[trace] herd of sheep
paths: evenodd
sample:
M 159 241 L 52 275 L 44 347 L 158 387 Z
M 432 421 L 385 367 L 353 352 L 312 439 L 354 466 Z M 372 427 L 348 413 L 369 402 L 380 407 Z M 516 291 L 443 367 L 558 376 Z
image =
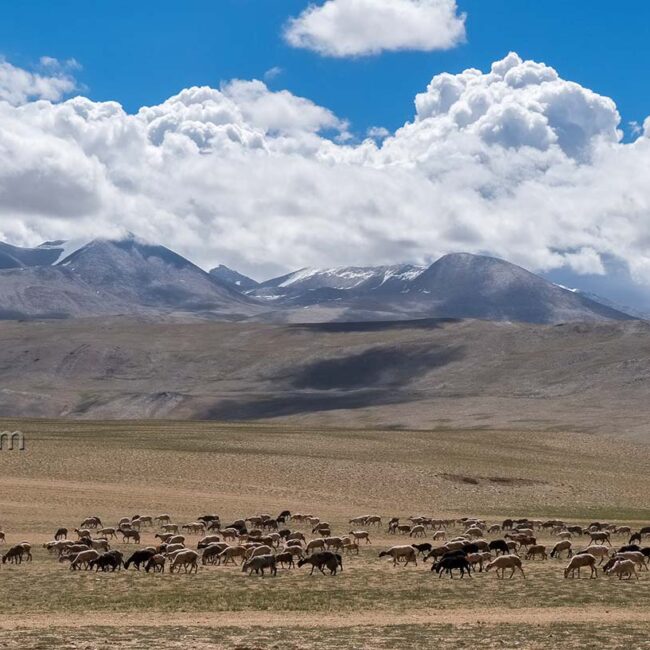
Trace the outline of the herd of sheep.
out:
M 279 568 L 310 567 L 310 575 L 316 570 L 334 575 L 343 570 L 343 555 L 358 555 L 361 546 L 369 546 L 375 531 L 404 538 L 404 543 L 395 544 L 379 553 L 379 558 L 389 557 L 395 567 L 432 561 L 431 571 L 454 578 L 454 571 L 470 578 L 473 571 L 493 571 L 499 579 L 525 576 L 523 562 L 567 557 L 564 578 L 580 577 L 582 569 L 589 570 L 589 578 L 595 578 L 601 565 L 605 574 L 625 579 L 639 579 L 638 570 L 648 570 L 650 547 L 641 547 L 642 540 L 650 534 L 650 526 L 634 531 L 628 526 L 594 522 L 588 526 L 570 525 L 560 520 L 507 519 L 490 525 L 478 518 L 436 519 L 428 517 L 392 518 L 385 524 L 380 515 L 366 515 L 349 519 L 351 530 L 346 534 L 334 535 L 330 524 L 310 514 L 291 513 L 285 510 L 275 517 L 265 513 L 223 524 L 218 515 L 205 515 L 190 523 L 176 524 L 169 515 L 124 517 L 113 527 L 104 526 L 100 517 L 89 517 L 71 531 L 64 527 L 57 529 L 53 539 L 42 545 L 62 563 L 68 563 L 71 570 L 115 571 L 132 567 L 147 572 L 196 573 L 200 566 L 239 564 L 244 573 L 276 576 Z M 31 543 L 21 542 L 9 547 L 2 557 L 2 564 L 32 561 Z M 140 544 L 144 528 L 154 533 L 155 545 L 138 548 L 127 554 L 111 547 L 111 543 Z M 541 532 L 555 539 L 551 547 L 537 542 Z M 199 535 L 195 550 L 187 545 L 189 535 Z M 616 536 L 627 543 L 616 548 L 612 542 Z M 6 534 L 0 531 L 0 544 L 6 544 Z M 69 539 L 69 532 L 74 533 L 75 539 Z

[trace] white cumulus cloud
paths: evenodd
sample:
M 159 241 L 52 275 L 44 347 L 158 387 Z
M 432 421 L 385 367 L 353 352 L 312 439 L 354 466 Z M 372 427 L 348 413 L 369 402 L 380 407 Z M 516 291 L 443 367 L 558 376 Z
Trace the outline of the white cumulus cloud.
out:
M 30 100 L 43 99 L 54 101 L 58 101 L 76 89 L 76 81 L 66 72 L 70 65 L 61 63 L 52 57 L 41 57 L 40 64 L 47 70 L 45 74 L 31 72 L 15 66 L 0 58 L 0 101 L 5 101 L 14 105 L 22 104 Z
M 111 236 L 130 231 L 178 250 L 207 268 L 221 262 L 257 276 L 308 266 L 393 263 L 401 261 L 428 262 L 447 252 L 460 251 L 495 254 L 537 271 L 564 267 L 578 273 L 603 273 L 603 260 L 615 258 L 626 263 L 636 281 L 650 283 L 650 187 L 643 172 L 650 167 L 650 119 L 634 143 L 621 142 L 620 117 L 613 101 L 562 77 L 551 67 L 510 54 L 486 71 L 470 69 L 455 75 L 438 74 L 416 98 L 412 119 L 394 133 L 376 127 L 360 142 L 350 137 L 348 122 L 324 107 L 286 91 L 272 92 L 263 82 L 235 80 L 217 89 L 202 86 L 185 89 L 162 103 L 128 114 L 117 102 L 95 102 L 82 96 L 62 101 L 0 102 L 0 239 L 33 246 L 43 240 Z
M 465 14 L 459 14 L 455 0 L 328 0 L 320 5 L 311 5 L 301 14 L 287 23 L 284 35 L 287 42 L 294 47 L 306 48 L 327 56 L 343 57 L 378 54 L 383 51 L 414 50 L 428 51 L 450 49 L 465 40 Z

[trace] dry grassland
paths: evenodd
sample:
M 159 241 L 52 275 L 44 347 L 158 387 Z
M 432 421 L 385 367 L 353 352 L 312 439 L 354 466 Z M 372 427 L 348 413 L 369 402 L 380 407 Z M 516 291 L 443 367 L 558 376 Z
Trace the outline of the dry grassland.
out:
M 599 519 L 635 526 L 650 523 L 648 448 L 643 444 L 567 432 L 302 430 L 276 426 L 178 422 L 116 422 L 2 421 L 0 430 L 20 429 L 27 435 L 27 452 L 0 452 L 0 523 L 10 543 L 25 539 L 37 546 L 32 564 L 0 566 L 0 648 L 147 648 L 161 643 L 165 648 L 394 648 L 443 646 L 449 648 L 650 647 L 646 637 L 650 618 L 650 571 L 632 584 L 600 576 L 596 581 L 562 579 L 563 561 L 525 562 L 528 580 L 497 581 L 494 575 L 477 574 L 472 580 L 437 579 L 427 565 L 397 569 L 376 557 L 379 550 L 405 539 L 371 529 L 372 543 L 357 557 L 345 557 L 342 575 L 309 577 L 307 570 L 280 570 L 277 578 L 249 578 L 236 567 L 203 567 L 197 575 L 149 575 L 131 570 L 109 575 L 70 571 L 39 547 L 60 526 L 76 527 L 85 516 L 98 513 L 109 526 L 125 515 L 170 513 L 177 522 L 191 521 L 201 514 L 219 513 L 223 520 L 268 511 L 311 512 L 332 523 L 334 534 L 347 533 L 349 517 L 373 512 L 388 517 L 420 514 L 445 517 L 476 515 L 498 522 L 505 516 L 558 517 L 577 522 Z M 154 543 L 153 530 L 143 535 L 143 545 Z M 541 543 L 555 542 L 545 533 Z

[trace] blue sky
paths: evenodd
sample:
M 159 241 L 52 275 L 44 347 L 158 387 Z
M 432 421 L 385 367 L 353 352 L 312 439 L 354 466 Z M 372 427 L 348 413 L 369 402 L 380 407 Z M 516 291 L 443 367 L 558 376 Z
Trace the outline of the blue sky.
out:
M 484 69 L 513 49 L 523 57 L 542 61 L 556 68 L 562 76 L 616 100 L 625 125 L 632 120 L 641 122 L 650 112 L 650 85 L 644 82 L 650 63 L 650 3 L 628 0 L 614 4 L 604 0 L 459 0 L 460 10 L 467 13 L 467 43 L 446 51 L 393 53 L 358 58 L 334 59 L 287 46 L 280 35 L 287 18 L 298 15 L 309 4 L 304 0 L 144 0 L 137 2 L 91 2 L 79 0 L 27 0 L 4 4 L 0 32 L 0 53 L 17 66 L 29 68 L 44 54 L 62 60 L 74 57 L 83 68 L 74 75 L 85 87 L 85 94 L 96 100 L 118 100 L 130 111 L 160 102 L 191 84 L 218 86 L 223 80 L 260 78 L 273 66 L 283 70 L 268 86 L 287 89 L 331 109 L 339 116 L 350 120 L 354 132 L 363 133 L 369 126 L 382 125 L 392 130 L 413 117 L 412 97 L 423 90 L 433 75 L 444 71 L 457 73 L 470 66 Z

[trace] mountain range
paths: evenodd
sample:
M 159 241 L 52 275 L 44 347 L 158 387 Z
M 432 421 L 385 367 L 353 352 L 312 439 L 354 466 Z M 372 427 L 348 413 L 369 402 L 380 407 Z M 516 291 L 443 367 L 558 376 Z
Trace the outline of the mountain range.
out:
M 221 264 L 209 273 L 164 246 L 152 245 L 131 236 L 118 240 L 96 240 L 78 243 L 55 241 L 30 249 L 0 243 L 0 319 L 54 319 L 120 315 L 172 320 L 245 320 L 281 323 L 390 321 L 435 318 L 474 319 L 539 323 L 586 322 L 633 319 L 629 314 L 590 296 L 564 288 L 507 261 L 491 257 L 461 253 L 446 255 L 427 267 L 408 264 L 372 267 L 342 267 L 327 269 L 302 269 L 261 283 Z

